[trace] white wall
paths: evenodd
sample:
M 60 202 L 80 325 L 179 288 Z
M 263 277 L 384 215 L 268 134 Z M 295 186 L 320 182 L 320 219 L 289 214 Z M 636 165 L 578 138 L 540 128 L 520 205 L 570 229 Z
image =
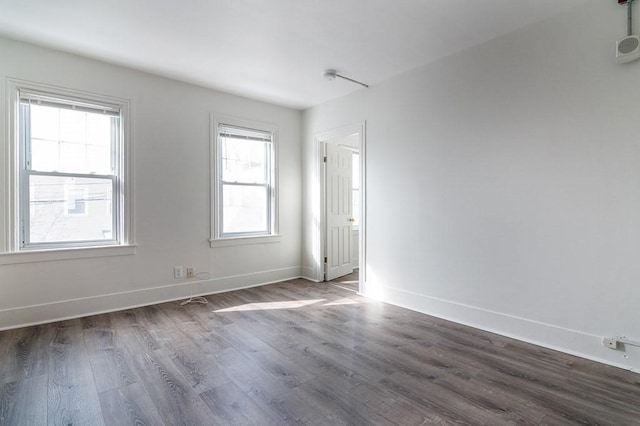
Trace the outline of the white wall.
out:
M 225 94 L 136 71 L 0 38 L 0 124 L 0 152 L 4 152 L 7 132 L 6 79 L 10 77 L 132 100 L 134 162 L 135 240 L 137 247 L 135 255 L 2 265 L 0 261 L 0 329 L 30 323 L 188 296 L 184 281 L 173 279 L 173 265 L 192 266 L 198 272 L 210 272 L 213 279 L 195 284 L 194 292 L 207 293 L 300 276 L 301 208 L 301 173 L 300 156 L 301 112 Z M 274 124 L 279 127 L 279 202 L 281 243 L 210 248 L 210 197 L 209 172 L 210 112 Z
M 594 0 L 583 7 L 397 77 L 382 84 L 304 112 L 305 137 L 304 272 L 317 270 L 314 242 L 319 231 L 312 219 L 316 214 L 314 134 L 366 120 L 367 180 L 367 293 L 399 305 L 623 367 L 640 369 L 640 350 L 627 346 L 623 352 L 603 348 L 600 337 L 622 335 L 640 339 L 640 118 L 639 63 L 615 65 L 615 40 L 626 34 L 626 10 L 613 2 Z

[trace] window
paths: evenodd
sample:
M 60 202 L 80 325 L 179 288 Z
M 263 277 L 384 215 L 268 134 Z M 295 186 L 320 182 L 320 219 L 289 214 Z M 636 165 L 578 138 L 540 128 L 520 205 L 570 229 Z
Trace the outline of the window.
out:
M 214 239 L 218 239 L 272 235 L 276 233 L 276 224 L 275 155 L 274 142 L 275 130 L 254 126 L 248 127 L 218 122 L 216 126 L 216 156 L 215 160 L 216 170 L 216 187 L 214 212 L 217 216 Z
M 16 216 L 16 238 L 12 249 L 19 250 L 116 245 L 128 243 L 129 213 L 125 195 L 126 181 L 125 136 L 123 121 L 127 107 L 126 101 L 96 99 L 46 91 L 29 87 L 15 86 L 17 110 L 15 137 L 17 160 L 14 195 Z

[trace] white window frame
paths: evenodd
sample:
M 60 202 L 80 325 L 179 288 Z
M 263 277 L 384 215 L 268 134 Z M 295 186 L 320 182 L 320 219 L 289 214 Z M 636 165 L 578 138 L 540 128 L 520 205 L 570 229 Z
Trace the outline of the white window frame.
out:
M 210 160 L 211 170 L 211 236 L 210 241 L 211 247 L 215 247 L 244 244 L 253 244 L 272 243 L 280 241 L 279 228 L 278 199 L 278 129 L 275 125 L 251 120 L 211 114 L 211 143 L 210 148 L 211 156 Z M 222 176 L 221 163 L 222 159 L 221 146 L 219 135 L 219 127 L 222 125 L 271 133 L 272 137 L 271 147 L 272 145 L 270 171 L 270 187 L 268 191 L 269 217 L 269 229 L 267 233 L 242 233 L 224 234 L 222 223 L 223 218 L 222 209 Z
M 2 196 L 4 207 L 0 212 L 0 264 L 20 263 L 47 260 L 55 260 L 128 254 L 136 253 L 133 238 L 133 186 L 130 112 L 131 108 L 129 100 L 15 79 L 7 79 L 8 115 L 7 137 L 0 155 L 0 164 L 7 165 L 5 173 L 0 176 L 0 186 L 3 190 Z M 25 166 L 21 161 L 20 101 L 20 92 L 33 93 L 74 102 L 113 107 L 120 110 L 120 133 L 117 160 L 117 177 L 114 181 L 114 203 L 117 203 L 117 226 L 113 228 L 116 233 L 113 240 L 105 241 L 70 242 L 38 244 L 23 246 L 21 214 L 28 214 L 28 209 L 24 208 L 25 200 L 20 186 L 24 181 Z M 92 249 L 85 253 L 79 253 L 78 249 Z

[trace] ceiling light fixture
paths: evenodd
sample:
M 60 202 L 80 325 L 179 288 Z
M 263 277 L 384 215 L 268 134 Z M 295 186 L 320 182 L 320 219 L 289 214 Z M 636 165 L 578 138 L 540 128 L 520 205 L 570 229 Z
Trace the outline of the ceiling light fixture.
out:
M 633 0 L 618 0 L 618 4 L 626 4 L 627 8 L 627 36 L 621 40 L 617 41 L 616 48 L 616 63 L 625 63 L 633 61 L 640 58 L 640 35 L 633 35 L 633 23 L 632 8 Z
M 366 84 L 350 78 L 344 76 L 337 73 L 336 70 L 331 69 L 327 69 L 323 74 L 325 78 L 329 81 L 333 81 L 337 77 L 360 85 L 366 88 L 370 87 Z

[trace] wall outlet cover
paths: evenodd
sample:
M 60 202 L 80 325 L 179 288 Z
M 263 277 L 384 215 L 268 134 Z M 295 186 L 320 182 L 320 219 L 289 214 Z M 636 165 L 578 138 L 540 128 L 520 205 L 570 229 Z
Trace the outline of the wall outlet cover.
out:
M 617 347 L 618 341 L 614 338 L 605 338 L 607 337 L 603 338 L 602 342 L 604 346 L 613 349 L 617 349 Z
M 181 266 L 174 266 L 174 278 L 183 278 L 184 276 L 184 268 Z

